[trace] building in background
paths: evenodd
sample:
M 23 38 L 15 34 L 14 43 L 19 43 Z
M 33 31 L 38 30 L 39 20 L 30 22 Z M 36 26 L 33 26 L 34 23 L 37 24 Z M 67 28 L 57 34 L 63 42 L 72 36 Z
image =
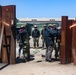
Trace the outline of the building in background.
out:
M 35 25 L 37 25 L 39 29 L 40 31 L 45 23 L 47 26 L 48 24 L 52 24 L 58 26 L 56 27 L 61 27 L 61 18 L 18 18 L 19 22 L 25 23 L 29 23 Z M 69 18 L 72 19 L 76 19 L 74 18 Z M 32 29 L 33 29 L 33 28 L 32 27 Z

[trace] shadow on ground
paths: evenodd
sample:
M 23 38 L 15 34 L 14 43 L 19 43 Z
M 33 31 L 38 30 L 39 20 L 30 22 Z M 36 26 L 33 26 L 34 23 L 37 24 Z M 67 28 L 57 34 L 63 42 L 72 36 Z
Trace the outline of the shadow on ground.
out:
M 16 63 L 26 63 L 28 61 L 25 59 L 22 58 L 24 57 L 19 58 L 17 56 L 16 61 Z M 34 55 L 30 55 L 30 61 L 31 61 L 35 60 Z
M 5 64 L 1 66 L 0 69 L 1 70 L 8 66 L 10 64 Z
M 0 62 L 1 64 L 1 60 L 0 58 Z

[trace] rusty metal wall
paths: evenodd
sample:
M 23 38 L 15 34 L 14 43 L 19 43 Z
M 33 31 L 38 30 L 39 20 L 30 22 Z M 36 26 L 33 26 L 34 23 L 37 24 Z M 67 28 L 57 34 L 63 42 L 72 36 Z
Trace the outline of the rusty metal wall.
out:
M 16 61 L 16 46 L 15 33 L 16 35 L 15 29 L 16 25 L 15 21 L 16 17 L 16 9 L 15 5 L 11 5 L 7 6 L 2 6 L 2 20 L 10 25 L 8 27 L 7 25 L 3 23 L 1 24 L 5 26 L 5 30 L 4 35 L 9 36 L 10 36 L 10 47 L 10 51 L 8 51 L 8 52 L 7 54 L 7 50 L 6 49 L 8 48 L 2 48 L 3 49 L 2 52 L 3 53 L 2 56 L 2 62 L 7 62 L 8 64 L 7 58 L 8 60 L 8 57 L 9 57 L 9 61 L 10 64 L 14 64 Z M 8 44 L 9 39 L 8 41 L 8 39 L 5 39 L 3 42 L 3 44 Z M 10 56 L 8 56 L 8 54 L 9 52 L 10 54 L 9 55 Z
M 76 65 L 76 27 L 75 25 L 72 29 L 72 51 L 74 64 Z M 75 23 L 76 25 L 76 20 L 72 23 L 74 24 Z
M 1 26 L 2 14 L 2 7 L 0 5 L 0 33 L 1 31 Z M 1 49 L 0 51 L 0 60 L 1 58 Z M 0 34 L 1 36 L 1 32 Z
M 60 60 L 61 64 L 66 64 L 71 62 L 71 51 L 72 47 L 71 49 L 72 45 L 72 43 L 71 45 L 72 41 L 72 32 L 69 28 L 70 24 L 71 26 L 73 21 L 72 20 L 68 20 L 68 16 L 62 16 L 62 27 L 61 40 L 61 49 Z
M 60 60 L 61 64 L 64 64 L 66 60 L 66 27 L 68 19 L 68 16 L 62 16 L 62 29 L 61 33 L 62 31 L 61 36 L 61 47 L 60 56 Z
M 66 63 L 71 63 L 72 53 L 72 30 L 70 28 L 71 24 L 72 26 L 73 20 L 68 20 L 67 28 L 66 37 Z

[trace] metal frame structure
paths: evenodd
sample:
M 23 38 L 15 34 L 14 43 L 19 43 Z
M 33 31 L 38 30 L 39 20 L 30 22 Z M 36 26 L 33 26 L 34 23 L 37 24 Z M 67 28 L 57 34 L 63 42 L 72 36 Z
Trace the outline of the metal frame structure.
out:
M 15 39 L 16 35 L 15 31 L 16 25 L 16 6 L 14 5 L 11 5 L 7 6 L 0 6 L 0 41 L 1 39 L 0 44 L 0 57 L 2 61 L 2 63 L 4 63 L 15 64 L 16 62 L 16 37 Z M 71 29 L 69 28 L 72 24 L 76 23 L 76 20 L 70 20 L 69 21 L 68 16 L 62 16 L 62 26 L 61 41 L 61 53 L 60 58 L 61 56 L 60 60 L 61 64 L 67 64 L 72 62 L 72 56 L 73 58 L 74 64 L 76 64 L 76 40 L 75 42 L 76 38 L 76 34 L 75 36 L 76 30 L 76 26 Z M 29 53 L 28 59 L 30 59 L 30 55 Z
M 75 22 L 76 24 L 76 20 L 70 20 L 69 21 L 68 16 L 62 16 L 62 27 L 61 40 L 61 61 L 60 59 L 61 64 L 67 64 L 72 62 L 72 58 L 74 62 L 75 65 L 76 63 L 76 40 L 75 42 L 76 38 L 76 34 L 75 36 L 76 31 L 76 27 L 74 27 L 71 29 L 70 30 L 70 26 L 74 24 Z
M 16 15 L 16 9 L 15 5 L 9 5 L 7 6 L 0 6 L 1 10 L 1 14 L 0 15 L 1 15 L 0 19 L 1 23 L 0 26 L 1 32 L 0 30 L 1 37 L 0 35 L 0 40 L 2 40 L 2 42 L 0 42 L 1 47 L 1 51 L 0 49 L 1 53 L 1 55 L 0 53 L 1 57 L 2 63 L 7 63 L 12 64 L 16 63 L 16 41 L 15 37 L 16 33 L 15 34 L 16 22 L 15 23 Z

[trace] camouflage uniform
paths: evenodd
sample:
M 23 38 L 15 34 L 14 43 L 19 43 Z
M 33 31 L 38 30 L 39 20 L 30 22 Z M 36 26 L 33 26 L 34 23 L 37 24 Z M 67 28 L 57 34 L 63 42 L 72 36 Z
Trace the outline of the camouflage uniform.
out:
M 42 45 L 42 49 L 44 49 L 45 43 L 42 33 L 43 32 L 43 28 L 41 32 L 41 33 Z
M 39 46 L 39 42 L 40 32 L 37 28 L 37 26 L 33 27 L 36 28 L 32 31 L 32 35 L 34 44 L 34 48 L 36 48 L 36 43 L 38 48 Z
M 60 57 L 60 51 L 61 39 L 61 30 L 59 28 L 57 31 L 56 44 L 56 48 L 55 57 L 57 60 L 57 57 Z
M 23 49 L 28 42 L 27 43 L 28 39 L 28 33 L 26 29 L 24 28 L 26 27 L 21 27 L 19 32 L 20 36 L 19 48 L 18 52 L 19 50 L 18 55 L 18 57 L 20 57 L 21 49 Z

